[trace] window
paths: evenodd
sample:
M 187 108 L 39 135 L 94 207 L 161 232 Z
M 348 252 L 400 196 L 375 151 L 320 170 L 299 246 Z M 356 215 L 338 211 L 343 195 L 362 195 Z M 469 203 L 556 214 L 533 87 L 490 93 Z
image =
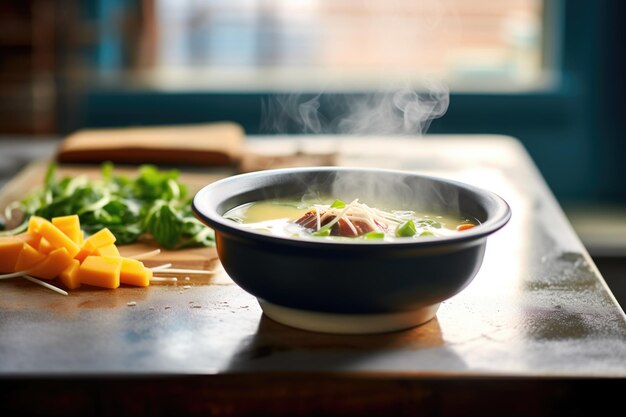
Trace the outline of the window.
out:
M 542 27 L 544 9 L 543 0 L 387 0 L 272 0 L 153 0 L 142 2 L 144 20 L 133 55 L 143 57 L 134 70 L 139 80 L 158 88 L 185 90 L 211 89 L 256 91 L 261 90 L 354 90 L 384 86 L 393 80 L 414 83 L 426 77 L 434 77 L 446 83 L 453 90 L 504 90 L 533 88 L 544 81 L 546 73 L 543 59 L 544 32 Z
M 266 0 L 92 0 L 73 4 L 78 8 L 90 5 L 85 24 L 63 25 L 79 32 L 66 37 L 87 53 L 86 66 L 72 62 L 64 68 L 89 75 L 85 83 L 76 83 L 71 75 L 60 79 L 69 80 L 61 127 L 67 131 L 86 126 L 94 127 L 189 123 L 230 120 L 240 123 L 248 134 L 265 134 L 260 103 L 279 92 L 321 94 L 321 104 L 352 100 L 382 90 L 395 90 L 399 81 L 415 83 L 413 90 L 419 91 L 422 77 L 431 76 L 450 88 L 449 105 L 444 115 L 430 125 L 428 133 L 491 133 L 512 135 L 522 141 L 558 197 L 572 199 L 622 191 L 618 180 L 599 181 L 598 167 L 609 168 L 598 156 L 608 154 L 614 172 L 623 170 L 623 142 L 615 115 L 621 98 L 613 84 L 621 69 L 614 60 L 622 55 L 618 35 L 623 2 L 571 2 L 563 0 Z M 288 126 L 284 133 L 305 133 L 298 123 Z M 563 169 L 563 160 L 576 170 Z

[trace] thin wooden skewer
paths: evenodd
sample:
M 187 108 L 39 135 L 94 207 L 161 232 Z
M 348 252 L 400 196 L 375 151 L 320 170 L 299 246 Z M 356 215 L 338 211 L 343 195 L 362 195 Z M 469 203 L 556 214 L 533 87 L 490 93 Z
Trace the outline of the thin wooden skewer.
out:
M 45 282 L 33 277 L 29 275 L 24 274 L 22 277 L 32 282 L 42 286 L 58 293 L 67 296 L 69 293 L 61 289 L 51 285 Z
M 177 282 L 178 279 L 175 277 L 154 277 L 154 276 L 149 280 L 152 282 Z
M 171 268 L 160 268 L 158 269 L 150 268 L 155 272 L 162 274 L 175 274 L 204 275 L 213 274 L 217 271 L 213 270 L 197 270 L 191 269 Z
M 161 271 L 161 270 L 170 268 L 172 265 L 171 263 L 167 263 L 165 264 L 149 268 L 153 271 Z
M 151 251 L 130 256 L 127 258 L 130 258 L 138 260 L 144 259 L 156 256 L 156 255 L 160 254 L 161 250 L 160 249 L 156 249 Z
M 28 273 L 30 271 L 19 271 L 17 272 L 9 273 L 1 275 L 0 276 L 0 280 L 24 276 L 24 275 Z

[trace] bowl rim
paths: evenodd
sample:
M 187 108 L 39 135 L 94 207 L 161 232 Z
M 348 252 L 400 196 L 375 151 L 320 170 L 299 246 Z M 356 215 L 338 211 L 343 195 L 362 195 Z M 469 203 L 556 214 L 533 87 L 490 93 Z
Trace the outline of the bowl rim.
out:
M 213 228 L 215 232 L 226 232 L 241 237 L 279 244 L 287 244 L 291 246 L 297 246 L 323 248 L 370 248 L 391 247 L 415 248 L 467 243 L 479 240 L 497 231 L 506 225 L 512 216 L 512 212 L 509 205 L 504 199 L 494 192 L 460 181 L 432 175 L 427 175 L 414 171 L 398 170 L 378 168 L 340 166 L 308 166 L 310 167 L 277 168 L 233 175 L 208 184 L 196 192 L 192 201 L 192 212 L 197 219 L 209 227 Z M 208 196 L 216 188 L 248 178 L 314 172 L 334 172 L 332 171 L 361 172 L 414 176 L 429 180 L 446 183 L 491 200 L 496 205 L 492 215 L 487 220 L 476 227 L 463 231 L 460 235 L 437 237 L 424 237 L 418 240 L 410 237 L 384 241 L 359 239 L 349 240 L 320 237 L 293 237 L 277 236 L 240 227 L 238 223 L 228 220 L 218 213 L 214 205 L 209 204 Z

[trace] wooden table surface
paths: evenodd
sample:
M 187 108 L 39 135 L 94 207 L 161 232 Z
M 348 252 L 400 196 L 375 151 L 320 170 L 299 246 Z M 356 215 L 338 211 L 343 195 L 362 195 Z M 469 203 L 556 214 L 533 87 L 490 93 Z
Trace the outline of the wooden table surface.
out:
M 465 290 L 443 303 L 434 320 L 408 331 L 376 335 L 335 335 L 314 333 L 289 328 L 264 317 L 255 299 L 235 285 L 224 272 L 174 285 L 155 285 L 145 289 L 123 288 L 112 291 L 81 289 L 63 297 L 18 279 L 0 283 L 0 410 L 50 415 L 133 414 L 169 415 L 180 412 L 192 415 L 463 415 L 469 412 L 485 415 L 520 415 L 589 414 L 619 403 L 620 396 L 592 394 L 600 387 L 606 394 L 624 387 L 626 372 L 626 319 L 622 311 L 525 150 L 517 140 L 502 136 L 475 135 L 414 138 L 281 137 L 272 139 L 248 138 L 247 147 L 261 154 L 290 153 L 293 149 L 337 152 L 338 165 L 393 168 L 453 178 L 497 192 L 511 205 L 513 215 L 509 224 L 489 238 L 481 271 Z M 212 265 L 217 259 L 213 248 L 186 254 L 171 254 L 183 266 Z M 200 181 L 222 175 L 209 170 L 192 174 Z M 15 192 L 14 181 L 4 188 L 0 196 Z

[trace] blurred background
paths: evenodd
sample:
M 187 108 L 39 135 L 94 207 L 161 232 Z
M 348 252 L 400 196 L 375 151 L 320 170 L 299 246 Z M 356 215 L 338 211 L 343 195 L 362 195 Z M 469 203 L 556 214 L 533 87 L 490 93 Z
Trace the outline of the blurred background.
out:
M 269 134 L 262 129 L 261 101 L 273 95 L 288 92 L 322 94 L 322 100 L 368 94 L 400 80 L 418 91 L 425 76 L 440 80 L 451 90 L 448 113 L 433 122 L 428 133 L 491 133 L 511 135 L 523 142 L 617 296 L 626 293 L 626 146 L 621 126 L 623 108 L 625 36 L 621 32 L 624 2 L 608 0 L 388 0 L 127 0 L 0 0 L 0 135 L 23 141 L 46 137 L 57 138 L 83 127 L 131 126 L 232 120 L 242 125 L 248 134 Z M 295 128 L 284 133 L 303 133 Z

